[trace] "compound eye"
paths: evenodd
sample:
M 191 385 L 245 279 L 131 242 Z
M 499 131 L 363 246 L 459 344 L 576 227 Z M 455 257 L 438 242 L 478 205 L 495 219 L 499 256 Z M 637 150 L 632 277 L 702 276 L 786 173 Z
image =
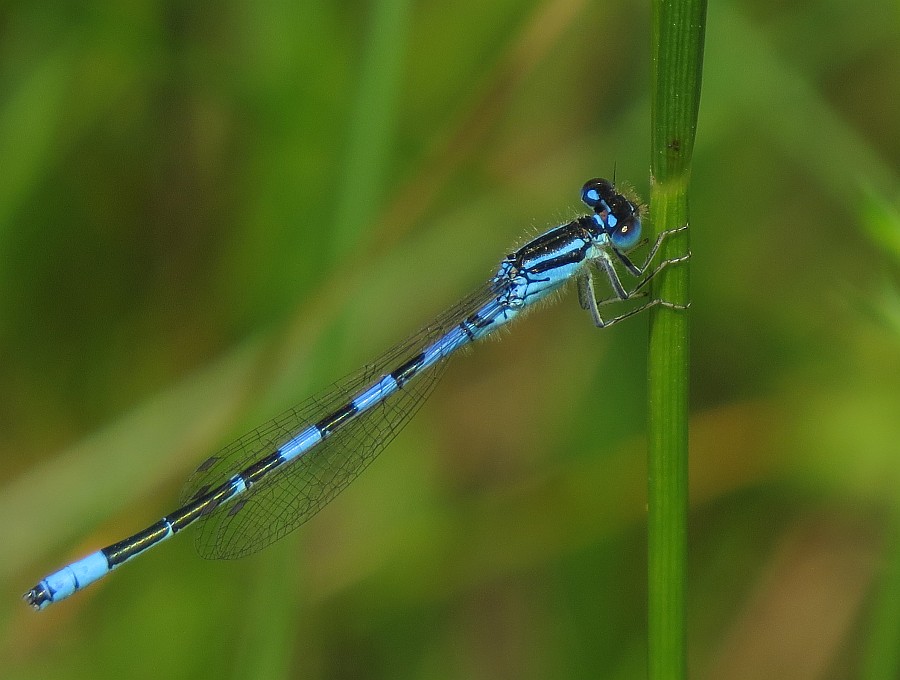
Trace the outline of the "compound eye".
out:
M 612 233 L 611 238 L 614 247 L 620 250 L 627 250 L 635 246 L 638 242 L 641 236 L 641 220 L 636 216 L 620 222 Z
M 583 185 L 581 192 L 581 197 L 583 202 L 589 207 L 594 210 L 610 210 L 609 201 L 616 194 L 611 183 L 604 179 L 596 178 L 590 180 Z

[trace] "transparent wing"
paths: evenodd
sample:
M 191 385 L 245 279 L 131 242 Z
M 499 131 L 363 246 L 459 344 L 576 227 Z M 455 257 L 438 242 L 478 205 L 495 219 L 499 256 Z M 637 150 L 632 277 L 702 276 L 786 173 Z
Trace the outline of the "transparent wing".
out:
M 291 532 L 314 515 L 360 474 L 398 433 L 431 393 L 447 365 L 446 357 L 416 376 L 381 402 L 338 429 L 328 438 L 284 467 L 275 470 L 230 504 L 225 504 L 199 521 L 195 544 L 200 555 L 209 559 L 230 559 L 252 554 Z M 490 282 L 441 315 L 433 322 L 358 371 L 245 435 L 202 463 L 188 480 L 182 494 L 182 502 L 186 503 L 205 490 L 215 488 L 260 459 L 276 451 L 300 431 L 343 406 L 374 382 L 416 355 L 498 294 L 495 283 Z

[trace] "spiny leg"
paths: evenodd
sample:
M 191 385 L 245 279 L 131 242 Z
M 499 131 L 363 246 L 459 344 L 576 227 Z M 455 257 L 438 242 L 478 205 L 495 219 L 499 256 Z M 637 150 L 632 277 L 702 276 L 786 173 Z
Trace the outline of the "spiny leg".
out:
M 681 226 L 661 232 L 648 253 L 643 264 L 640 266 L 635 265 L 625 254 L 615 250 L 616 254 L 628 270 L 636 277 L 642 276 L 656 255 L 665 239 L 668 237 L 687 230 L 689 225 L 685 224 Z M 678 257 L 673 259 L 677 261 Z
M 624 297 L 619 296 L 618 291 L 614 297 L 595 300 L 596 304 L 600 306 L 631 299 L 647 295 L 642 290 L 649 282 L 668 266 L 684 262 L 691 258 L 691 254 L 689 251 L 687 254 L 662 261 L 657 267 L 648 274 L 631 290 L 626 292 Z
M 595 326 L 602 328 L 605 324 L 599 311 L 599 305 L 625 301 L 617 297 L 608 299 L 598 303 L 593 286 L 592 276 L 589 268 L 587 268 L 577 278 L 578 299 L 581 307 L 590 313 Z
M 596 326 L 603 327 L 605 323 L 600 314 L 598 302 L 593 284 L 592 273 L 589 266 L 577 277 L 578 300 L 582 308 L 589 311 Z M 616 296 L 609 300 L 600 302 L 600 304 L 617 301 L 621 302 L 630 299 L 633 293 L 629 293 L 622 284 L 617 271 L 611 260 L 604 252 L 594 265 L 602 269 L 610 283 Z
M 582 307 L 590 312 L 595 326 L 603 328 L 635 315 L 651 307 L 658 305 L 677 310 L 686 310 L 691 304 L 684 305 L 670 302 L 659 299 L 651 300 L 609 320 L 604 320 L 600 314 L 599 307 L 622 302 L 640 297 L 645 297 L 648 293 L 642 290 L 648 282 L 669 265 L 681 263 L 690 259 L 690 252 L 685 255 L 663 261 L 630 291 L 620 291 L 621 284 L 617 276 L 609 275 L 616 293 L 614 297 L 598 300 L 594 290 L 590 271 L 586 270 L 577 280 L 579 301 Z M 608 261 L 601 260 L 600 265 L 607 264 L 603 268 L 606 273 L 612 268 Z M 614 285 L 619 282 L 619 286 Z
M 627 299 L 629 299 L 644 288 L 649 282 L 668 266 L 684 262 L 690 259 L 691 253 L 689 252 L 684 255 L 677 257 L 664 260 L 638 283 L 628 294 Z
M 659 299 L 655 299 L 647 302 L 620 315 L 604 321 L 600 324 L 596 324 L 601 328 L 605 328 L 626 319 L 636 315 L 654 306 L 660 306 L 671 309 L 683 311 L 689 309 L 691 303 L 683 304 L 679 304 L 673 303 Z M 619 301 L 614 299 L 611 302 Z

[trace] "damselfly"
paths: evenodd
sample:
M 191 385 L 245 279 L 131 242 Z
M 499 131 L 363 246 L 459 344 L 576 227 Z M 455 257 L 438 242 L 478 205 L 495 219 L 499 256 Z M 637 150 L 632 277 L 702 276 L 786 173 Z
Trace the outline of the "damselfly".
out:
M 598 327 L 609 326 L 657 304 L 678 310 L 687 307 L 658 299 L 643 300 L 626 312 L 605 320 L 599 311 L 605 304 L 646 297 L 645 285 L 665 267 L 686 260 L 689 255 L 663 260 L 650 269 L 663 240 L 686 226 L 661 233 L 639 267 L 625 254 L 640 243 L 641 211 L 637 204 L 616 191 L 611 182 L 593 178 L 582 187 L 581 198 L 593 212 L 543 233 L 503 259 L 491 280 L 428 325 L 357 372 L 251 432 L 204 461 L 189 478 L 178 509 L 137 534 L 82 558 L 47 576 L 23 596 L 37 610 L 65 598 L 106 575 L 110 571 L 197 522 L 197 552 L 208 558 L 234 558 L 248 555 L 281 538 L 312 517 L 365 469 L 425 401 L 455 351 L 493 332 L 574 278 L 580 303 Z M 594 273 L 602 273 L 611 285 L 614 297 L 598 301 L 591 278 Z M 622 265 L 637 281 L 630 290 L 621 280 L 616 265 Z

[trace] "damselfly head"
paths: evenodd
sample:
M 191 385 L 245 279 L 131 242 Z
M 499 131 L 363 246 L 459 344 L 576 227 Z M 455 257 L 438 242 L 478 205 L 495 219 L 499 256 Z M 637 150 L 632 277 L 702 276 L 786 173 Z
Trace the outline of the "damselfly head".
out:
M 616 191 L 613 183 L 601 178 L 595 178 L 585 183 L 581 192 L 582 201 L 595 212 L 594 220 L 601 229 L 608 234 L 614 247 L 621 250 L 627 250 L 635 246 L 641 238 L 641 207 Z

